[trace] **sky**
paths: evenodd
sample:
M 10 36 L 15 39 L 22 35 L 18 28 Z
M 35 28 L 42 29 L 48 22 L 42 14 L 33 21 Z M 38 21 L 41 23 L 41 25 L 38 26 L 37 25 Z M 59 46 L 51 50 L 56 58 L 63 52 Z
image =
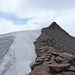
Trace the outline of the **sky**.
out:
M 58 26 L 59 25 L 71 35 L 75 37 L 75 31 L 74 33 L 75 29 L 74 31 L 75 27 L 75 0 L 0 0 L 0 34 L 8 33 L 16 31 L 30 30 L 34 30 L 43 28 L 49 26 L 53 21 L 57 22 Z

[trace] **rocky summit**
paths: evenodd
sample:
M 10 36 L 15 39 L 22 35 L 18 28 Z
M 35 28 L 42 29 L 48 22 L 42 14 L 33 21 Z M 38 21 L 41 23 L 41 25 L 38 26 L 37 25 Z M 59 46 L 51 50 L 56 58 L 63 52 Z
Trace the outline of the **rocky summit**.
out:
M 28 74 L 31 75 L 75 75 L 75 37 L 70 36 L 67 32 L 60 27 L 56 22 L 53 22 L 49 27 L 45 28 L 44 27 L 41 31 L 41 34 L 36 40 L 34 43 L 35 45 L 35 49 L 37 56 L 36 61 L 35 59 L 35 64 L 32 66 L 31 67 L 32 71 Z
M 47 47 L 45 46 L 52 47 L 55 49 L 56 49 L 57 52 L 65 52 L 73 54 L 75 54 L 75 38 L 71 36 L 64 30 L 55 22 L 53 22 L 49 27 L 45 28 L 44 27 L 41 31 L 41 34 L 37 40 L 35 42 L 36 51 L 37 51 L 38 48 L 40 49 L 42 47 Z M 36 47 L 38 44 L 40 46 L 38 47 Z

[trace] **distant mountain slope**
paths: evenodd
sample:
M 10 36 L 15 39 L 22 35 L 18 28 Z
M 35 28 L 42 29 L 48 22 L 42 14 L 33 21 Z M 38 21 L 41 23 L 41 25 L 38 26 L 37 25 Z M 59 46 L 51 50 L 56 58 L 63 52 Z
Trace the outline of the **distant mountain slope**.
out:
M 53 22 L 49 27 L 45 28 L 42 29 L 41 34 L 37 40 L 36 39 L 35 46 L 39 44 L 41 46 L 39 47 L 35 47 L 37 48 L 41 48 L 43 46 L 49 46 L 53 47 L 56 51 L 61 52 L 67 52 L 73 54 L 75 54 L 75 38 L 71 36 L 64 30 L 55 22 Z M 36 48 L 36 50 L 37 50 L 37 49 Z

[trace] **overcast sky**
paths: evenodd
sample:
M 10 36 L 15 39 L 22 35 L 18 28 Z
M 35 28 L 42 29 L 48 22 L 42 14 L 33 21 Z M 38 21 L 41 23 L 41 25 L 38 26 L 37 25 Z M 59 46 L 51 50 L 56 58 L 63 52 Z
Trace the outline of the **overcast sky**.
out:
M 53 21 L 56 21 L 59 25 L 73 36 L 75 36 L 75 0 L 0 0 L 0 34 L 11 32 L 15 31 L 26 30 L 31 30 L 38 29 L 49 26 Z

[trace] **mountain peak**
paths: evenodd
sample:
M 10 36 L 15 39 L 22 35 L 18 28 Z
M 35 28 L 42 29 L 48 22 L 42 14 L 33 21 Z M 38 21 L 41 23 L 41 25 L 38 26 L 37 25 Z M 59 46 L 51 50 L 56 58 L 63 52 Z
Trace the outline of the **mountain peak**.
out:
M 52 25 L 57 25 L 57 23 L 56 22 L 52 22 L 51 26 Z
M 52 22 L 49 27 L 49 29 L 61 28 L 56 22 Z
M 67 52 L 73 54 L 74 53 L 75 55 L 75 50 L 74 52 L 75 48 L 75 38 L 71 36 L 63 29 L 55 22 L 51 23 L 52 24 L 48 27 L 44 28 L 41 30 L 41 34 L 39 38 L 38 37 L 38 41 L 42 43 L 42 46 L 52 46 L 55 50 L 56 48 L 56 51 L 60 52 L 64 51 L 62 52 Z

